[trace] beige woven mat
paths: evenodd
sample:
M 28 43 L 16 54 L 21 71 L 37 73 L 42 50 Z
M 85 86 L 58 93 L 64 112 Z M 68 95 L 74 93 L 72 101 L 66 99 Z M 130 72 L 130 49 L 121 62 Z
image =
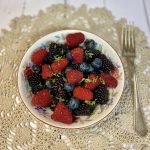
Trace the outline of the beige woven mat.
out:
M 65 6 L 60 4 L 58 5 L 54 5 L 48 8 L 45 12 L 40 11 L 37 16 L 23 16 L 12 20 L 10 26 L 10 30 L 3 30 L 0 39 L 0 149 L 4 150 L 8 149 L 13 150 L 41 150 L 45 149 L 52 150 L 110 150 L 132 149 L 139 150 L 144 145 L 150 146 L 150 132 L 149 132 L 147 136 L 143 138 L 139 137 L 133 130 L 133 103 L 131 95 L 130 84 L 128 77 L 127 65 L 126 61 L 122 58 L 126 72 L 126 79 L 124 92 L 119 105 L 118 106 L 107 119 L 100 123 L 89 128 L 80 130 L 67 130 L 55 128 L 47 125 L 41 122 L 33 116 L 30 113 L 20 98 L 17 87 L 17 72 L 21 59 L 29 47 L 37 40 L 43 36 L 54 31 L 65 29 L 81 29 L 95 33 L 105 40 L 120 53 L 120 43 L 119 38 L 121 26 L 126 20 L 122 19 L 117 22 L 112 15 L 112 13 L 104 8 L 87 9 L 84 5 L 77 9 L 71 6 Z M 140 94 L 147 124 L 149 131 L 150 131 L 150 47 L 148 49 L 145 34 L 136 27 L 137 54 L 138 52 L 137 60 L 138 82 L 140 86 Z

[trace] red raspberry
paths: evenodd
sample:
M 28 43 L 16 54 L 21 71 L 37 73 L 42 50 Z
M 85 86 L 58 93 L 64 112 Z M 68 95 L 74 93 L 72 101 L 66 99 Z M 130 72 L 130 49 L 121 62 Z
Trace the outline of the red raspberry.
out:
M 84 34 L 80 32 L 77 33 L 69 34 L 66 36 L 67 44 L 68 45 L 72 48 L 76 47 L 85 40 Z
M 50 66 L 46 64 L 45 64 L 43 65 L 42 66 L 42 78 L 45 79 L 49 78 L 53 76 L 53 73 Z
M 25 80 L 26 79 L 27 79 L 28 76 L 32 74 L 32 70 L 31 67 L 27 66 L 24 71 Z
M 80 82 L 81 81 L 83 77 L 83 73 L 77 70 L 71 70 L 67 71 L 67 75 L 66 73 L 68 83 L 70 84 L 74 84 Z
M 51 96 L 51 95 L 47 89 L 42 89 L 44 90 L 39 91 L 37 94 L 33 95 L 32 100 L 32 104 L 33 106 L 37 106 L 46 107 L 50 105 L 52 101 Z
M 107 87 L 114 88 L 116 88 L 118 83 L 116 79 L 112 76 L 106 73 L 101 73 L 100 78 L 104 80 Z
M 73 58 L 73 61 L 78 64 L 78 63 L 82 63 L 84 58 L 84 50 L 81 48 L 75 48 L 71 50 L 71 54 Z
M 90 74 L 88 77 L 88 78 L 90 81 L 84 84 L 84 87 L 89 89 L 92 90 L 96 89 L 99 85 L 100 83 L 99 78 L 94 74 Z
M 75 87 L 75 89 L 73 91 L 73 96 L 80 100 L 85 100 L 89 101 L 93 99 L 93 94 L 90 90 L 80 86 L 79 86 Z
M 67 65 L 69 64 L 69 62 L 67 58 L 61 58 L 60 60 L 56 61 L 51 64 L 51 67 L 54 72 L 58 72 L 64 70 Z
M 73 118 L 72 113 L 68 108 L 68 107 L 61 102 L 59 102 L 56 107 L 52 115 L 51 116 L 52 119 L 56 121 L 68 124 L 71 124 L 73 122 Z
M 44 48 L 43 50 L 42 48 L 38 50 L 33 53 L 31 57 L 32 62 L 36 64 L 41 64 L 44 60 L 45 56 L 46 57 L 48 53 Z

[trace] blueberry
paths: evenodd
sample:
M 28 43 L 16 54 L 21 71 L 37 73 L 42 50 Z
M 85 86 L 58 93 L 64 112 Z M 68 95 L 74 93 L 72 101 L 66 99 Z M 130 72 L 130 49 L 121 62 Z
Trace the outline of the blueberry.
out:
M 46 49 L 46 45 L 42 43 L 41 42 L 40 48 Z
M 95 49 L 97 44 L 94 40 L 90 39 L 88 39 L 85 41 L 85 45 L 88 49 L 89 48 Z
M 72 57 L 70 52 L 67 52 L 66 56 L 68 60 L 72 61 L 73 59 L 73 57 Z
M 92 65 L 95 69 L 99 69 L 102 65 L 102 60 L 98 58 L 95 58 L 91 64 L 92 64 Z
M 71 50 L 69 49 L 71 48 L 67 45 L 63 45 L 63 48 L 67 51 Z
M 45 83 L 47 88 L 50 89 L 52 88 L 51 84 L 49 80 L 45 80 L 47 81 Z
M 81 64 L 80 65 L 80 70 L 85 73 L 88 72 L 89 68 L 88 64 L 84 62 Z
M 88 72 L 91 73 L 95 70 L 94 69 L 92 66 L 93 65 L 89 65 L 89 67 Z
M 72 98 L 71 98 L 68 105 L 69 109 L 73 110 L 77 108 L 78 108 L 80 103 L 78 99 Z
M 64 89 L 68 92 L 72 91 L 74 89 L 74 85 L 73 85 L 66 83 L 64 85 Z
M 32 67 L 33 72 L 38 73 L 42 72 L 41 71 L 41 65 L 34 64 Z

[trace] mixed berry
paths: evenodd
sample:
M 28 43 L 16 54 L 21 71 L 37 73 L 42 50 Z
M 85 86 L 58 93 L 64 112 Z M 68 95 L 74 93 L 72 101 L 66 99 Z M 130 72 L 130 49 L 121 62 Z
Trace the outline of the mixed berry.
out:
M 49 107 L 53 112 L 51 116 L 50 116 L 53 120 L 64 123 L 69 124 L 73 123 L 76 119 L 76 116 L 80 116 L 91 115 L 97 105 L 103 105 L 108 103 L 109 97 L 109 88 L 116 88 L 118 83 L 117 80 L 118 74 L 118 70 L 108 58 L 98 50 L 96 48 L 97 43 L 92 39 L 85 39 L 85 35 L 80 32 L 76 33 L 66 35 L 66 42 L 63 44 L 51 42 L 48 49 L 41 48 L 34 52 L 31 57 L 31 61 L 33 62 L 33 66 L 27 66 L 24 71 L 24 75 L 26 80 L 28 81 L 31 88 L 32 98 L 32 105 L 42 107 Z

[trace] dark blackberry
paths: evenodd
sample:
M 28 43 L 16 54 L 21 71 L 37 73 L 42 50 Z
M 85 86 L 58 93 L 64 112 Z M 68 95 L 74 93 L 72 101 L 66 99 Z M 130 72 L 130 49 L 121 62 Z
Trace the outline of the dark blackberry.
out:
M 73 110 L 73 114 L 75 115 L 79 115 L 80 117 L 80 115 L 84 116 L 91 115 L 94 110 L 96 106 L 94 103 L 94 105 L 90 105 L 84 102 L 83 102 L 81 103 L 80 103 L 79 107 Z
M 106 86 L 102 84 L 95 90 L 94 91 L 94 97 L 96 101 L 96 103 L 101 104 L 102 105 L 107 103 L 109 99 L 109 92 Z
M 59 88 L 57 92 L 58 92 L 57 95 L 58 98 L 67 99 L 67 93 L 65 89 Z
M 65 55 L 68 50 L 70 50 L 70 47 L 66 45 L 62 44 L 54 43 L 54 42 L 50 44 L 49 47 L 49 52 L 52 53 L 57 53 L 54 55 L 58 54 L 56 55 L 61 56 Z M 53 52 L 54 51 L 56 52 Z
M 57 57 L 61 56 L 61 54 L 59 50 L 58 51 L 59 44 L 52 42 L 51 44 L 50 42 L 49 48 L 49 52 L 47 56 L 45 57 L 44 62 L 44 63 L 49 64 L 51 64 L 55 59 L 55 57 Z
M 44 84 L 44 80 L 43 80 L 41 75 L 33 72 L 32 74 L 28 76 L 28 80 L 29 84 L 31 87 L 31 88 L 36 86 L 40 84 Z
M 53 112 L 54 110 L 57 105 L 59 101 L 59 99 L 57 97 L 53 96 L 51 106 L 50 104 L 50 108 Z
M 77 69 L 78 71 L 79 67 L 79 64 L 76 64 L 72 63 L 71 65 L 72 69 Z
M 35 94 L 39 91 L 47 88 L 45 87 L 47 86 L 40 84 L 39 85 L 33 86 L 31 88 L 32 93 Z
M 94 59 L 95 58 L 99 58 L 101 56 L 101 52 L 99 50 L 93 49 L 85 49 L 85 61 L 89 63 L 91 63 Z
M 44 64 L 50 64 L 54 61 L 54 57 L 49 53 L 48 54 L 44 59 Z
M 69 99 L 67 93 L 64 89 L 60 89 L 60 87 L 57 92 L 57 95 L 53 96 L 52 101 L 52 103 L 50 107 L 50 108 L 53 112 L 55 108 L 59 101 L 63 101 L 65 105 L 67 105 L 69 101 Z
M 67 51 L 69 51 L 70 48 L 66 45 L 63 44 L 59 44 L 57 49 L 59 52 L 59 53 L 61 56 L 65 55 Z
M 64 73 L 62 71 L 62 74 L 57 74 L 50 79 L 50 82 L 52 87 L 51 91 L 52 95 L 57 96 L 58 92 L 58 90 L 64 89 L 64 85 L 65 81 L 64 77 Z
M 47 56 L 45 57 L 44 62 L 44 63 L 49 64 L 50 64 L 54 61 L 56 57 L 59 57 L 65 55 L 66 53 L 70 48 L 66 45 L 56 43 L 52 42 L 51 44 L 50 42 L 49 48 L 49 52 Z
M 46 57 L 45 56 L 44 63 L 49 64 L 51 64 L 55 59 L 55 57 L 59 57 L 60 55 L 59 51 L 55 50 L 56 49 L 51 49 Z
M 100 58 L 102 61 L 102 65 L 101 69 L 102 71 L 107 73 L 113 70 L 114 68 L 114 66 L 110 60 L 103 54 L 100 56 Z
M 55 50 L 58 48 L 58 44 L 54 42 L 52 42 L 51 44 L 50 42 L 49 49 L 50 50 L 56 49 Z
M 41 65 L 34 64 L 32 67 L 33 72 L 37 73 L 41 73 L 42 68 Z

